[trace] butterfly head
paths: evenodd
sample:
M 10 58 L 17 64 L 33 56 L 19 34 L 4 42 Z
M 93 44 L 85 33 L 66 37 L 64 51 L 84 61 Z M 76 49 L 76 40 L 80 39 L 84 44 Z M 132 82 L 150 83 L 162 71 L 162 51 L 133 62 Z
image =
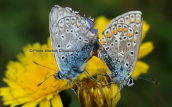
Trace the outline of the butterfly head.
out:
M 58 80 L 64 79 L 63 78 L 63 73 L 62 75 L 61 71 L 59 71 L 56 73 L 57 74 L 53 76 Z
M 127 72 L 123 71 L 119 70 L 121 71 L 116 71 L 111 74 L 111 76 L 113 80 L 113 82 L 118 83 L 119 85 L 126 86 L 124 85 L 131 86 L 135 84 L 133 83 L 135 83 L 133 79 L 130 75 L 129 75 L 125 73 Z
M 134 82 L 132 77 L 129 77 L 127 84 L 127 86 L 131 86 L 134 85 Z

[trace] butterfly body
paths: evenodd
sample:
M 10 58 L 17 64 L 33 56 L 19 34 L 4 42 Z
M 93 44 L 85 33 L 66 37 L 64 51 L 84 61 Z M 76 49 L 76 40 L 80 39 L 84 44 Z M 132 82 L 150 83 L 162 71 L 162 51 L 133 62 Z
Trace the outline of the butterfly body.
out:
M 110 24 L 106 27 L 102 34 L 103 35 L 103 39 L 99 39 L 99 44 L 101 48 L 99 51 L 98 57 L 105 63 L 111 72 L 111 74 L 110 74 L 114 82 L 119 84 L 121 88 L 125 85 L 126 85 L 130 86 L 134 84 L 131 75 L 135 67 L 137 60 L 141 42 L 142 34 L 142 25 L 141 12 L 139 11 L 133 11 L 126 13 L 111 20 Z
M 84 72 L 84 68 L 86 64 L 86 63 L 92 56 L 92 52 L 94 44 L 96 43 L 98 39 L 97 31 L 98 30 L 94 29 L 94 24 L 91 20 L 84 17 L 82 17 L 76 12 L 72 11 L 72 9 L 67 7 L 65 8 L 58 6 L 54 6 L 56 7 L 53 7 L 50 13 L 49 22 L 50 37 L 51 39 L 53 50 L 57 50 L 57 52 L 54 52 L 54 56 L 57 64 L 59 68 L 59 70 L 56 74 L 55 78 L 58 79 L 72 79 L 78 76 L 79 74 Z

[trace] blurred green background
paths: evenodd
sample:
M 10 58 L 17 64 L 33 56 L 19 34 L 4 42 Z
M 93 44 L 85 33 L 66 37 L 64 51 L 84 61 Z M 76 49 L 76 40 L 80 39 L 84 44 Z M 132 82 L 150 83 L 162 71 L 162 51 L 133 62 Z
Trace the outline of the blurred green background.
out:
M 1 70 L 0 75 L 0 87 L 6 86 L 2 79 L 6 70 L 6 66 L 10 59 L 11 60 L 16 61 L 16 55 L 21 52 L 23 47 L 30 43 L 40 42 L 41 44 L 46 43 L 49 36 L 49 13 L 51 9 L 54 5 L 59 5 L 63 7 L 70 7 L 74 10 L 79 11 L 81 16 L 82 15 L 90 16 L 94 18 L 103 15 L 110 19 L 129 11 L 133 11 L 138 10 L 142 12 L 142 16 L 145 21 L 151 26 L 143 42 L 148 41 L 153 41 L 155 48 L 152 53 L 147 56 L 141 60 L 149 64 L 150 68 L 147 74 L 141 76 L 146 77 L 156 78 L 159 83 L 159 85 L 149 82 L 141 80 L 138 80 L 134 86 L 130 87 L 125 87 L 121 92 L 121 98 L 116 107 L 138 107 L 171 107 L 172 105 L 172 47 L 172 10 L 171 8 L 172 4 L 172 0 L 51 0 L 47 1 L 39 0 L 0 0 L 0 62 L 0 66 Z M 71 90 L 67 90 L 66 94 L 67 98 L 71 97 L 70 107 L 80 107 L 76 97 Z M 7 106 L 3 106 L 1 99 L 0 101 L 0 107 L 9 107 Z

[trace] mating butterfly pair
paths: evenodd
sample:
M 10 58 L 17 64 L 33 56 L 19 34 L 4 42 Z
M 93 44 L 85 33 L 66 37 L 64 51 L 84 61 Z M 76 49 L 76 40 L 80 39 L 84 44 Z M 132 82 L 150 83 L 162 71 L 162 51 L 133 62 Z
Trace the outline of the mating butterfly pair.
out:
M 134 84 L 133 79 L 131 76 L 136 64 L 140 47 L 142 35 L 142 29 L 143 21 L 141 18 L 141 11 L 132 11 L 119 16 L 111 20 L 111 21 L 102 33 L 103 37 L 102 39 L 98 39 L 98 30 L 94 28 L 94 24 L 93 20 L 85 18 L 80 16 L 78 12 L 74 11 L 69 7 L 64 8 L 57 5 L 52 8 L 49 17 L 49 26 L 51 41 L 53 48 L 53 50 L 57 50 L 59 52 L 54 52 L 54 56 L 59 69 L 55 76 L 56 79 L 70 79 L 69 86 L 73 78 L 77 77 L 77 76 L 85 71 L 84 68 L 87 62 L 92 56 L 92 51 L 98 49 L 97 44 L 99 45 L 98 56 L 107 66 L 111 72 L 111 76 L 114 82 L 119 84 L 121 90 L 124 85 L 130 86 Z

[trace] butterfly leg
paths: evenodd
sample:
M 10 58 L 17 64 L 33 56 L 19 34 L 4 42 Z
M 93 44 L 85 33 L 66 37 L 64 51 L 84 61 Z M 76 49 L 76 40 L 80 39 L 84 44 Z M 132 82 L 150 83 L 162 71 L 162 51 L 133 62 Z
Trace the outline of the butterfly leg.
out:
M 69 87 L 73 90 L 76 95 L 77 95 L 76 90 L 75 92 L 74 87 L 73 89 L 70 85 L 73 81 L 76 85 L 78 89 L 79 88 L 77 84 L 71 79 L 70 80 L 68 84 Z
M 124 85 L 120 84 L 120 89 L 115 96 L 115 97 L 113 98 L 111 98 L 111 107 L 112 107 L 112 103 L 114 98 L 115 98 L 116 98 L 117 94 L 118 95 L 121 90 L 122 90 L 123 86 Z
M 98 81 L 98 80 L 94 78 L 85 70 L 84 74 L 88 77 L 86 74 L 87 73 L 91 79 L 96 80 L 94 81 Z M 86 73 L 85 74 L 85 72 L 86 72 Z
M 115 96 L 116 97 L 119 92 L 123 89 L 123 85 L 121 83 L 120 85 L 120 89 Z
M 110 82 L 108 83 L 102 86 L 106 86 L 111 84 L 115 82 Z

